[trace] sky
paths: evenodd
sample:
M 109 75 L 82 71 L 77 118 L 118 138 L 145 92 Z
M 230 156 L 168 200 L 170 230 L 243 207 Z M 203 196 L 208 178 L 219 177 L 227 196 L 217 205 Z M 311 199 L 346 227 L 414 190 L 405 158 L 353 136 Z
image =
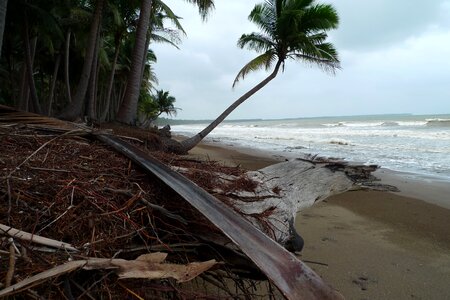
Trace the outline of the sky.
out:
M 383 0 L 331 0 L 317 2 L 332 4 L 338 12 L 340 19 L 339 29 L 329 32 L 329 41 L 333 43 L 338 51 L 342 69 L 331 75 L 315 67 L 296 61 L 287 61 L 283 72 L 234 111 L 227 119 L 270 119 L 308 117 L 407 113 L 418 114 L 450 114 L 450 0 L 397 0 L 393 1 Z M 248 21 L 248 16 L 253 7 L 263 1 L 243 0 L 215 0 L 215 9 L 209 16 L 206 22 L 202 21 L 195 6 L 179 0 L 166 0 L 166 4 L 178 15 L 183 18 L 181 22 L 187 34 L 178 50 L 166 44 L 154 44 L 150 47 L 155 51 L 158 60 L 155 66 L 155 71 L 159 81 L 158 89 L 168 90 L 176 99 L 175 106 L 181 108 L 176 119 L 214 119 L 240 96 L 270 74 L 262 70 L 250 74 L 232 90 L 232 84 L 236 75 L 245 64 L 258 55 L 254 51 L 238 48 L 236 42 L 243 33 L 258 32 L 258 28 Z

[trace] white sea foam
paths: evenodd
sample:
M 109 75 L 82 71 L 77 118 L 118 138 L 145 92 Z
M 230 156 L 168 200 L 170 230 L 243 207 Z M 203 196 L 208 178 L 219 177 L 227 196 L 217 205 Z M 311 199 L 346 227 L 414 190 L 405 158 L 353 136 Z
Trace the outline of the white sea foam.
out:
M 338 157 L 353 161 L 372 163 L 396 170 L 428 175 L 438 176 L 450 180 L 450 115 L 438 116 L 417 116 L 402 115 L 396 116 L 331 117 L 288 120 L 276 120 L 237 122 L 225 123 L 217 128 L 208 137 L 226 143 L 272 151 L 284 152 L 292 156 L 309 153 L 332 157 Z M 174 132 L 189 135 L 199 132 L 207 124 L 196 124 L 194 125 L 179 125 L 171 127 Z

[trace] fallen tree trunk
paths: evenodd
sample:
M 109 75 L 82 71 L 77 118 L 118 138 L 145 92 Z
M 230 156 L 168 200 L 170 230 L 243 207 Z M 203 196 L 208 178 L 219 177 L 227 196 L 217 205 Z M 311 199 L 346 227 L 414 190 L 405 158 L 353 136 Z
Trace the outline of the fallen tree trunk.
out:
M 262 215 L 270 209 L 270 215 L 263 221 L 270 225 L 273 238 L 281 244 L 294 243 L 297 236 L 293 227 L 298 212 L 333 195 L 364 187 L 366 182 L 370 182 L 375 179 L 369 174 L 376 170 L 377 166 L 352 165 L 342 162 L 329 161 L 325 162 L 318 162 L 313 160 L 299 159 L 292 160 L 272 165 L 257 171 L 252 171 L 247 173 L 248 178 L 258 183 L 254 192 L 239 191 L 228 194 L 233 199 L 234 205 L 242 214 L 247 215 L 258 228 L 264 227 L 258 219 L 252 216 Z
M 256 171 L 249 171 L 242 177 L 220 174 L 212 175 L 220 181 L 233 182 L 245 180 L 250 181 L 252 188 L 238 188 L 234 187 L 228 191 L 217 187 L 213 192 L 226 197 L 233 208 L 248 219 L 257 227 L 279 243 L 288 247 L 292 251 L 300 251 L 303 246 L 301 238 L 296 232 L 294 226 L 297 213 L 306 208 L 333 195 L 356 189 L 371 189 L 394 190 L 396 188 L 373 183 L 378 180 L 370 174 L 379 167 L 375 165 L 353 165 L 346 162 L 329 160 L 313 157 L 314 158 L 294 159 L 289 161 L 278 163 Z M 188 173 L 192 170 L 176 168 L 183 173 Z

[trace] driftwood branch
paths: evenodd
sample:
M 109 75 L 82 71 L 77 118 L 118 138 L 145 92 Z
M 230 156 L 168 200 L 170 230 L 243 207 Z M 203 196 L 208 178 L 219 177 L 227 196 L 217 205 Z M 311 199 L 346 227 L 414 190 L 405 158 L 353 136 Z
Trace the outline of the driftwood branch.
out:
M 191 280 L 202 273 L 208 270 L 218 263 L 214 260 L 202 262 L 195 262 L 184 265 L 162 263 L 168 254 L 158 252 L 139 256 L 136 260 L 113 259 L 103 258 L 89 258 L 82 260 L 71 261 L 40 273 L 15 284 L 0 290 L 0 297 L 8 296 L 33 287 L 52 278 L 68 273 L 81 268 L 88 270 L 106 270 L 111 269 L 118 275 L 120 279 L 133 278 L 158 279 L 169 278 L 174 278 L 179 282 L 183 282 Z
M 5 283 L 5 287 L 9 287 L 11 284 L 14 273 L 15 267 L 16 258 L 15 255 L 15 251 L 14 247 L 13 240 L 11 237 L 9 240 L 10 245 L 9 246 L 9 265 L 8 270 L 6 276 Z
M 329 160 L 312 157 L 287 161 L 269 166 L 260 170 L 247 172 L 247 177 L 257 183 L 257 187 L 253 192 L 243 191 L 232 191 L 229 195 L 235 209 L 247 216 L 263 215 L 271 208 L 270 215 L 263 218 L 264 224 L 259 219 L 250 217 L 249 220 L 256 226 L 269 234 L 273 233 L 276 240 L 284 245 L 298 238 L 293 225 L 298 212 L 333 195 L 356 189 L 370 188 L 376 178 L 371 175 L 379 166 L 353 165 L 346 162 Z M 302 249 L 293 249 L 298 251 Z
M 54 248 L 62 249 L 70 251 L 78 251 L 78 249 L 74 248 L 71 244 L 47 238 L 16 229 L 6 225 L 0 223 L 0 234 L 5 234 L 15 238 L 28 241 L 42 245 Z

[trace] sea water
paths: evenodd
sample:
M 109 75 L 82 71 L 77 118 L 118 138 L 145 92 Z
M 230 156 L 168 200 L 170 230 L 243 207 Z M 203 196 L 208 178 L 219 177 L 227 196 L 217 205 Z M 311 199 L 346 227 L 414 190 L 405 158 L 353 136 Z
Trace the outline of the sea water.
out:
M 259 149 L 266 151 L 283 153 L 287 157 L 301 156 L 308 154 L 330 157 L 368 164 L 376 164 L 382 167 L 394 170 L 439 178 L 450 181 L 450 114 L 444 115 L 386 115 L 364 116 L 326 117 L 275 120 L 258 120 L 225 122 L 215 129 L 206 139 L 232 145 Z M 172 130 L 177 133 L 190 136 L 197 133 L 208 124 L 198 124 L 172 125 Z

